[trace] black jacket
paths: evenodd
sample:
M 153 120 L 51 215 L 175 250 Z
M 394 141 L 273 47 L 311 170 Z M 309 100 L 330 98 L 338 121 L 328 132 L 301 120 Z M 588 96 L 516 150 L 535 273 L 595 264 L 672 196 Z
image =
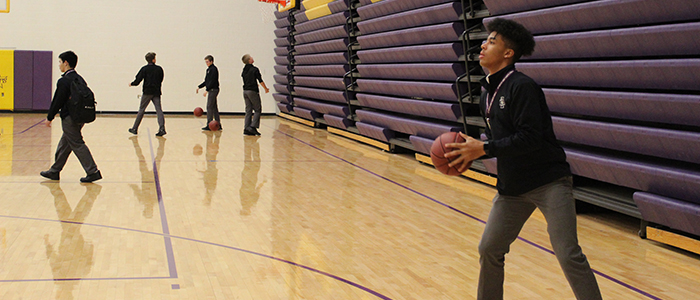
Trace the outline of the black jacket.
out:
M 218 68 L 213 64 L 211 64 L 208 68 L 206 72 L 205 81 L 197 87 L 201 88 L 206 87 L 206 91 L 210 91 L 214 89 L 219 89 L 219 75 Z
M 263 82 L 259 69 L 251 64 L 246 64 L 242 72 L 243 81 L 244 81 L 243 89 L 251 91 L 259 92 L 258 82 Z
M 63 120 L 70 115 L 68 110 L 66 106 L 71 95 L 71 82 L 77 78 L 84 83 L 84 79 L 73 69 L 67 71 L 66 71 L 58 81 L 56 90 L 53 97 L 48 113 L 47 118 L 48 121 L 52 121 L 55 117 L 56 114 L 60 112 L 60 116 Z
M 525 74 L 516 71 L 504 82 L 493 100 L 489 121 L 486 130 L 486 134 L 489 140 L 488 154 L 498 158 L 498 177 L 497 188 L 499 193 L 503 195 L 517 196 L 571 174 L 564 150 L 558 143 L 554 134 L 550 111 L 547 106 L 544 94 L 540 86 Z M 485 119 L 486 102 L 490 100 L 499 84 L 509 71 L 515 70 L 515 66 L 511 65 L 497 72 L 489 77 L 490 83 L 486 79 L 482 79 L 481 83 L 486 92 L 482 92 L 480 106 Z
M 142 67 L 136 76 L 135 80 L 130 84 L 133 86 L 139 85 L 142 80 L 144 80 L 143 87 L 143 95 L 155 95 L 160 96 L 162 93 L 161 89 L 162 83 L 164 76 L 163 67 L 150 63 Z

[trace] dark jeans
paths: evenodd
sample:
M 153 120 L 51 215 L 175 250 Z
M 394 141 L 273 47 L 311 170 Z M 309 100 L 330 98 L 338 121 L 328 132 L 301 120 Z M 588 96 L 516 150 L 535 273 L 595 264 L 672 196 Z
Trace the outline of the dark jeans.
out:
M 218 89 L 213 89 L 209 91 L 206 92 L 208 93 L 207 98 L 207 113 L 206 111 L 207 119 L 207 124 L 209 124 L 212 120 L 216 120 L 220 125 L 220 116 L 219 114 L 217 98 L 220 90 Z
M 258 92 L 248 90 L 244 90 L 245 110 L 245 117 L 244 130 L 250 127 L 255 128 L 259 128 L 260 119 L 261 115 L 261 100 Z
M 139 127 L 146 109 L 151 101 L 153 102 L 157 115 L 158 119 L 159 129 L 160 133 L 165 131 L 165 120 L 161 105 L 161 99 L 160 95 L 142 95 L 141 101 L 138 113 L 132 128 L 136 131 Z
M 82 136 L 81 130 L 84 124 L 80 123 L 74 123 L 71 117 L 69 116 L 62 119 L 62 126 L 63 134 L 58 144 L 55 156 L 55 162 L 51 167 L 49 171 L 54 172 L 60 172 L 63 168 L 70 154 L 75 153 L 83 168 L 88 175 L 96 173 L 98 169 L 88 147 L 85 143 Z

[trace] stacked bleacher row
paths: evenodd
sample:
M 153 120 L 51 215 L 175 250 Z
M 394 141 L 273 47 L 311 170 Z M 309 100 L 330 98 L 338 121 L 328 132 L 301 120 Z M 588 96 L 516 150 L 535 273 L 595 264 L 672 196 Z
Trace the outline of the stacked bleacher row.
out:
M 293 29 L 288 32 L 293 36 L 294 52 L 293 58 L 277 57 L 278 64 L 289 63 L 290 76 L 277 75 L 276 80 L 280 86 L 277 91 L 281 94 L 274 97 L 280 102 L 279 106 L 281 111 L 292 114 L 305 119 L 322 122 L 332 126 L 345 129 L 353 123 L 349 117 L 351 112 L 348 103 L 348 94 L 346 90 L 350 80 L 343 78 L 350 69 L 352 59 L 348 51 L 348 46 L 352 36 L 353 27 L 350 21 L 351 12 L 348 6 L 351 1 L 345 0 L 328 1 L 316 0 L 308 0 L 302 2 L 300 10 L 291 13 L 295 21 Z M 281 67 L 279 71 L 285 71 Z
M 565 146 L 569 162 L 575 175 L 595 180 L 592 186 L 608 184 L 633 190 L 633 197 L 591 197 L 591 202 L 700 237 L 700 116 L 700 2 L 693 0 L 635 0 L 621 1 L 605 0 L 593 1 L 553 0 L 536 2 L 524 0 L 484 0 L 492 15 L 519 21 L 533 32 L 537 43 L 535 55 L 516 65 L 518 69 L 533 78 L 544 87 L 549 107 L 553 114 L 554 127 L 557 137 Z
M 294 28 L 295 20 L 291 10 L 281 12 L 274 12 L 277 20 L 274 22 L 277 28 L 275 31 L 276 39 L 274 40 L 276 47 L 274 50 L 276 55 L 275 58 L 276 64 L 274 68 L 276 73 L 273 77 L 275 81 L 273 87 L 276 93 L 273 93 L 273 97 L 277 103 L 278 108 L 282 112 L 289 113 L 293 110 L 290 81 L 294 72 L 293 65 L 295 51 L 294 48 Z

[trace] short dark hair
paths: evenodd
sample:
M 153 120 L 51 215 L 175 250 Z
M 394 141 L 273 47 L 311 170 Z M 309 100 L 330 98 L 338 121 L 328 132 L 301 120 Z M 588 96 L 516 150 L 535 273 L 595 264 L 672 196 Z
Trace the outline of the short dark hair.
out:
M 249 64 L 249 63 L 251 56 L 249 54 L 245 54 L 242 58 L 242 62 L 245 64 Z
M 156 53 L 152 52 L 148 52 L 145 56 L 145 59 L 148 63 L 152 63 L 153 61 L 156 57 Z
M 69 62 L 68 63 L 71 68 L 75 68 L 77 64 L 78 58 L 76 54 L 74 52 L 69 50 L 69 51 L 64 52 L 59 55 L 59 59 L 60 59 L 65 62 Z
M 205 58 L 205 60 L 207 60 L 213 63 L 214 61 L 214 59 L 212 55 L 207 55 Z
M 489 32 L 496 32 L 503 37 L 503 39 L 507 47 L 514 50 L 513 62 L 517 62 L 522 56 L 529 56 L 534 52 L 535 42 L 532 33 L 521 24 L 514 21 L 501 18 L 497 18 L 490 21 L 486 26 Z

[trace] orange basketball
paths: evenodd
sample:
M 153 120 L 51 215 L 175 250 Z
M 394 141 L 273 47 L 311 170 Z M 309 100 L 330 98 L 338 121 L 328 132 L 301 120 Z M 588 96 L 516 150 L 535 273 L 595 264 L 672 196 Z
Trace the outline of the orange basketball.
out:
M 431 147 L 430 155 L 433 164 L 437 170 L 444 174 L 453 176 L 457 176 L 461 174 L 457 168 L 459 166 L 451 167 L 448 165 L 453 159 L 445 157 L 445 153 L 451 152 L 453 149 L 449 149 L 444 145 L 451 143 L 462 143 L 466 140 L 460 136 L 458 132 L 449 132 L 443 134 L 436 138 Z M 467 168 L 470 167 L 472 162 L 469 162 Z
M 208 124 L 209 129 L 212 131 L 218 131 L 220 127 L 219 121 L 213 120 Z
M 194 110 L 194 114 L 197 118 L 198 117 L 202 116 L 204 111 L 203 110 L 201 107 L 196 107 Z

